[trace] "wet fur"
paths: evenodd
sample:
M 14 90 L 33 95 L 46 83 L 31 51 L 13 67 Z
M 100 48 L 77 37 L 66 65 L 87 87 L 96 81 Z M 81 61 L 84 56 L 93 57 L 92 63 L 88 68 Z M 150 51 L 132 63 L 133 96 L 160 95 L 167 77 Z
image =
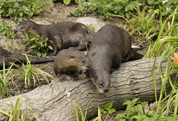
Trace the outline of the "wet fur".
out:
M 137 59 L 133 56 L 137 53 L 134 53 L 133 49 L 131 49 L 131 38 L 129 34 L 124 30 L 116 26 L 110 25 L 106 25 L 100 29 L 95 35 L 92 41 L 92 43 L 88 53 L 89 63 L 90 63 L 89 72 L 89 76 L 94 84 L 101 93 L 106 92 L 109 90 L 110 82 L 110 78 L 111 70 L 119 68 L 123 60 L 126 61 Z
M 59 76 L 61 74 L 74 74 L 74 72 L 76 76 L 78 74 L 84 72 L 88 69 L 88 60 L 84 53 L 81 52 L 77 50 L 71 49 L 65 49 L 60 51 L 59 51 L 54 61 L 54 71 L 57 76 Z
M 26 59 L 25 55 L 18 54 L 16 53 L 12 53 L 6 50 L 1 47 L 0 48 L 0 69 L 4 68 L 3 67 L 3 60 L 5 61 L 5 65 L 6 67 L 11 65 L 11 61 L 12 63 L 14 62 L 19 64 L 22 63 L 27 63 L 27 59 Z M 41 57 L 43 58 L 36 57 L 32 57 L 28 56 L 28 57 L 31 61 L 31 63 L 39 63 L 50 62 L 54 61 L 54 58 L 47 58 Z
M 64 49 L 71 47 L 72 47 L 78 50 L 85 50 L 87 45 L 91 42 L 92 38 L 93 38 L 94 32 L 92 31 L 83 24 L 82 23 L 72 22 L 60 22 L 48 25 L 46 25 L 36 24 L 35 22 L 31 21 L 24 21 L 17 25 L 17 26 L 15 30 L 13 31 L 18 34 L 16 35 L 21 35 L 25 33 L 23 32 L 29 32 L 27 31 L 32 30 L 34 31 L 41 36 L 45 37 L 43 38 L 48 38 L 48 44 L 52 46 L 54 50 L 52 55 L 56 55 L 59 50 Z

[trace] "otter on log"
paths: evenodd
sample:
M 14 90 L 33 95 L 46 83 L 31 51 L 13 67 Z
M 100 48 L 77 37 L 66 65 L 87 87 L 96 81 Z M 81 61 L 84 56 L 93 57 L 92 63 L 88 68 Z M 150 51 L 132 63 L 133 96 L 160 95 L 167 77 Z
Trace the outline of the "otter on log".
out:
M 54 61 L 54 71 L 57 76 L 59 76 L 59 74 L 71 74 L 73 73 L 78 74 L 84 72 L 88 69 L 88 64 L 89 66 L 88 60 L 84 53 L 81 52 L 77 50 L 71 49 L 65 49 L 60 51 L 59 51 Z
M 21 63 L 27 63 L 27 59 L 26 59 L 25 55 L 18 54 L 16 53 L 12 53 L 6 50 L 1 47 L 0 48 L 0 69 L 4 68 L 3 67 L 3 58 L 4 56 L 5 65 L 6 67 L 11 65 L 10 62 L 14 63 L 13 62 L 20 64 Z M 28 56 L 28 57 L 31 61 L 31 63 L 39 63 L 50 62 L 54 61 L 54 58 L 43 58 L 45 57 L 41 58 L 37 57 L 32 57 Z
M 75 22 L 60 22 L 48 25 L 44 25 L 38 24 L 32 21 L 29 21 L 25 20 L 27 21 L 22 21 L 21 23 L 17 25 L 16 29 L 14 31 L 17 35 L 21 35 L 20 36 L 24 34 L 24 32 L 29 32 L 30 29 L 44 38 L 48 38 L 48 44 L 52 46 L 54 51 L 53 50 L 53 55 L 56 55 L 59 50 L 64 49 L 71 47 L 72 47 L 78 50 L 85 50 L 87 45 L 91 42 L 92 38 L 93 38 L 94 32 L 92 31 L 87 27 L 84 24 Z
M 90 62 L 89 72 L 89 76 L 96 87 L 99 91 L 101 93 L 107 92 L 109 89 L 110 81 L 110 77 L 111 69 L 116 69 L 120 67 L 122 61 L 126 61 L 139 59 L 143 57 L 143 56 L 137 53 L 131 48 L 131 44 L 132 44 L 130 35 L 124 30 L 116 26 L 112 25 L 106 25 L 100 29 L 95 35 L 93 38 L 88 54 L 89 64 Z

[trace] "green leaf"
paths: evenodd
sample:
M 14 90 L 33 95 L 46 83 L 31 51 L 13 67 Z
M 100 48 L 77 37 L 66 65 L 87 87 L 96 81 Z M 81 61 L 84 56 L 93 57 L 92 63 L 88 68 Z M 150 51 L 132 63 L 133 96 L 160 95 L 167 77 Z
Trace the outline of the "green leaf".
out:
M 148 2 L 147 0 L 148 4 L 152 4 L 156 1 L 154 0 L 148 0 Z
M 128 4 L 125 8 L 125 10 L 126 12 L 130 10 L 133 11 L 135 7 L 135 5 L 133 4 Z
M 70 5 L 71 0 L 63 0 L 64 4 L 68 5 L 69 3 Z
M 109 114 L 111 114 L 117 111 L 114 109 L 110 109 L 109 112 Z
M 53 47 L 52 46 L 48 46 L 49 49 L 52 50 L 53 50 Z
M 121 119 L 125 117 L 125 114 L 123 113 L 119 114 L 117 114 L 115 118 L 116 119 Z
M 105 103 L 104 108 L 106 110 L 108 110 L 112 108 L 112 102 L 110 102 L 106 104 Z

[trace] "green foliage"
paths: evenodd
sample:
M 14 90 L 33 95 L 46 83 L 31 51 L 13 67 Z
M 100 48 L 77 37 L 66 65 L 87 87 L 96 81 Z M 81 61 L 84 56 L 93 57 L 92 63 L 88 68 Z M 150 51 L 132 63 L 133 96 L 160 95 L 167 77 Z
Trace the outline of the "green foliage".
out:
M 111 18 L 112 14 L 117 15 L 128 18 L 132 17 L 131 16 L 131 12 L 133 12 L 135 8 L 139 5 L 140 6 L 148 5 L 153 11 L 155 10 L 159 10 L 158 15 L 157 13 L 158 18 L 160 15 L 163 16 L 167 16 L 171 14 L 172 14 L 178 3 L 178 1 L 173 0 L 169 0 L 169 2 L 164 3 L 162 2 L 166 0 L 137 0 L 139 1 L 133 0 L 96 0 L 88 0 L 90 1 L 86 4 L 84 4 L 75 9 L 71 14 L 74 16 L 85 16 L 88 14 L 93 13 L 98 15 L 102 18 Z
M 64 1 L 62 2 L 66 5 L 68 5 L 73 1 L 69 0 L 52 0 L 56 2 L 57 1 Z M 74 0 L 76 1 L 73 0 L 74 2 L 80 4 L 82 0 Z
M 85 6 L 80 6 L 73 11 L 75 12 L 71 12 L 72 15 L 77 16 L 84 16 L 91 13 L 94 13 L 98 15 L 102 18 L 110 18 L 110 16 L 114 14 L 124 16 L 125 14 L 128 18 L 129 14 L 129 11 L 133 11 L 135 6 L 137 5 L 137 2 L 132 0 L 112 0 L 114 1 L 108 0 L 89 0 L 89 3 L 84 5 Z
M 137 98 L 133 99 L 132 101 L 128 100 L 123 103 L 123 105 L 127 105 L 127 107 L 125 111 L 124 112 L 124 113 L 117 114 L 115 118 L 118 119 L 120 120 L 118 121 L 164 121 L 162 120 L 167 121 L 175 121 L 178 119 L 170 116 L 165 116 L 156 112 L 152 110 L 151 110 L 147 113 L 145 113 L 144 103 L 142 102 Z
M 42 56 L 46 56 L 48 51 L 50 50 L 54 50 L 53 49 L 49 44 L 48 46 L 47 39 L 48 41 L 47 37 L 45 40 L 42 36 L 41 38 L 38 34 L 36 34 L 32 31 L 30 31 L 29 34 L 25 33 L 25 37 L 27 41 L 28 39 L 28 43 L 24 46 L 31 46 L 29 47 L 28 48 L 28 49 L 31 53 L 36 55 L 40 57 Z
M 149 49 L 145 57 L 160 56 L 160 59 L 157 68 L 155 68 L 156 58 L 155 59 L 153 67 L 153 73 L 152 71 L 154 81 L 155 93 L 155 97 L 157 97 L 156 88 L 156 80 L 155 75 L 156 69 L 160 71 L 160 76 L 162 81 L 162 85 L 160 94 L 157 109 L 157 113 L 160 108 L 161 105 L 161 112 L 162 112 L 167 116 L 170 109 L 174 110 L 174 119 L 177 119 L 177 111 L 178 97 L 177 79 L 176 79 L 178 75 L 177 71 L 178 72 L 177 68 L 175 68 L 175 65 L 170 65 L 172 64 L 170 56 L 174 55 L 172 54 L 176 52 L 177 52 L 178 46 L 177 30 L 176 28 L 178 25 L 175 21 L 176 15 L 178 15 L 178 11 L 177 8 L 176 8 L 173 14 L 166 18 L 161 27 L 159 32 L 157 41 L 152 45 L 149 46 Z M 168 59 L 167 62 L 166 67 L 164 71 L 161 68 L 161 66 L 163 59 L 166 55 Z M 172 89 L 169 95 L 167 95 L 167 93 L 165 89 L 168 82 L 171 85 Z M 176 78 L 174 79 L 170 78 L 173 74 Z M 167 104 L 165 106 L 164 103 L 166 99 Z M 168 21 L 172 20 L 171 21 L 171 22 Z
M 90 25 L 85 25 L 93 31 L 96 32 L 96 30 L 95 25 L 94 27 L 91 23 Z
M 75 100 L 73 101 L 74 105 L 75 113 L 76 117 L 76 121 L 82 121 L 86 121 L 86 112 L 85 114 L 85 115 L 84 115 L 82 110 L 80 106 L 77 104 Z M 78 110 L 78 108 L 80 110 L 80 114 Z M 82 117 L 79 117 L 79 113 L 80 115 Z M 80 119 L 81 119 L 82 120 L 80 120 Z
M 26 1 L 22 0 L 0 0 L 0 15 L 3 17 L 9 17 L 14 20 L 19 20 L 23 18 L 24 17 L 32 17 L 32 16 L 41 14 L 42 10 L 43 12 L 43 7 L 47 5 L 47 1 L 45 0 L 24 0 Z
M 141 39 L 141 40 L 144 39 L 148 40 L 152 40 L 153 37 L 157 35 L 158 35 L 158 33 L 160 29 L 160 25 L 159 21 L 158 21 L 154 19 L 156 14 L 160 11 L 156 10 L 153 11 L 152 9 L 148 9 L 148 6 L 146 6 L 141 10 L 139 6 L 136 9 L 135 7 L 136 13 L 136 15 L 131 13 L 132 18 L 130 19 L 129 19 L 122 17 L 123 18 L 126 20 L 126 24 L 128 25 L 126 25 L 132 32 L 132 34 L 136 35 L 142 38 Z
M 35 120 L 39 121 L 38 116 L 37 118 L 36 114 L 32 113 L 31 114 L 29 109 L 27 109 L 27 102 L 26 105 L 26 109 L 25 114 L 21 114 L 21 107 L 24 102 L 23 103 L 22 98 L 18 97 L 20 98 L 17 98 L 15 105 L 6 103 L 0 103 L 1 104 L 5 104 L 9 107 L 7 111 L 0 110 L 1 113 L 9 117 L 8 118 L 8 119 L 5 120 L 12 121 L 28 121 L 27 117 L 30 115 L 32 115 L 37 119 Z
M 107 121 L 107 119 L 109 115 L 110 114 L 112 114 L 117 111 L 113 108 L 112 107 L 112 102 L 110 102 L 106 104 L 105 103 L 104 108 L 100 109 L 99 108 L 98 106 L 98 111 L 101 111 L 102 114 L 106 114 L 105 119 L 104 121 Z M 98 118 L 100 114 L 101 113 L 98 113 Z
M 7 37 L 11 39 L 14 39 L 15 37 L 15 35 L 13 31 L 13 27 L 8 24 L 10 23 L 0 21 L 0 34 Z
M 26 88 L 31 85 L 31 81 L 33 81 L 33 85 L 35 88 L 35 84 L 40 81 L 41 76 L 42 77 L 49 83 L 47 76 L 53 79 L 54 79 L 54 77 L 48 73 L 38 68 L 34 67 L 31 63 L 31 62 L 27 56 L 26 55 L 27 63 L 25 66 L 23 63 L 21 67 L 17 65 L 14 66 L 18 67 L 18 69 L 14 69 L 14 72 L 16 72 L 16 75 L 17 79 L 23 80 L 25 84 L 25 86 Z
M 13 64 L 7 69 L 5 67 L 5 61 L 3 57 L 3 70 L 0 71 L 0 97 L 2 97 L 8 94 L 8 87 L 9 83 L 11 80 L 12 78 L 13 80 L 13 76 L 11 72 L 14 70 L 12 70 Z

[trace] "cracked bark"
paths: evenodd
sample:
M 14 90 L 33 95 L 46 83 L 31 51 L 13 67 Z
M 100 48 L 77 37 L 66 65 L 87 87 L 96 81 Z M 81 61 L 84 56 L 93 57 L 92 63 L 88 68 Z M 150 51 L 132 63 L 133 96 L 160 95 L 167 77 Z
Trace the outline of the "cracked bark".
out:
M 75 81 L 69 80 L 71 81 L 66 81 L 60 82 L 58 79 L 55 84 L 51 84 L 42 86 L 35 89 L 27 93 L 6 99 L 0 100 L 0 105 L 0 110 L 7 110 L 7 106 L 1 103 L 2 102 L 8 103 L 12 102 L 14 105 L 17 97 L 22 97 L 24 102 L 21 109 L 25 112 L 26 104 L 25 102 L 27 101 L 27 107 L 31 106 L 31 108 L 35 114 L 41 114 L 37 117 L 42 121 L 75 121 L 75 115 L 73 101 L 74 100 L 82 107 L 83 112 L 87 111 L 87 117 L 90 118 L 97 115 L 97 105 L 103 108 L 104 104 L 109 102 L 113 102 L 113 106 L 115 109 L 119 109 L 123 108 L 122 103 L 127 99 L 139 98 L 143 101 L 147 101 L 150 102 L 154 101 L 155 96 L 154 91 L 154 87 L 153 80 L 151 72 L 154 59 L 152 58 L 150 62 L 148 58 L 144 58 L 139 60 L 123 63 L 119 69 L 115 71 L 111 74 L 111 83 L 109 92 L 104 94 L 100 94 L 90 80 L 86 78 L 86 79 Z M 161 84 L 160 73 L 156 71 L 157 88 L 158 93 L 161 88 Z M 165 69 L 167 58 L 163 58 L 162 69 Z M 0 120 L 3 120 L 5 116 L 0 113 Z M 157 67 L 159 58 L 158 57 L 156 65 Z

